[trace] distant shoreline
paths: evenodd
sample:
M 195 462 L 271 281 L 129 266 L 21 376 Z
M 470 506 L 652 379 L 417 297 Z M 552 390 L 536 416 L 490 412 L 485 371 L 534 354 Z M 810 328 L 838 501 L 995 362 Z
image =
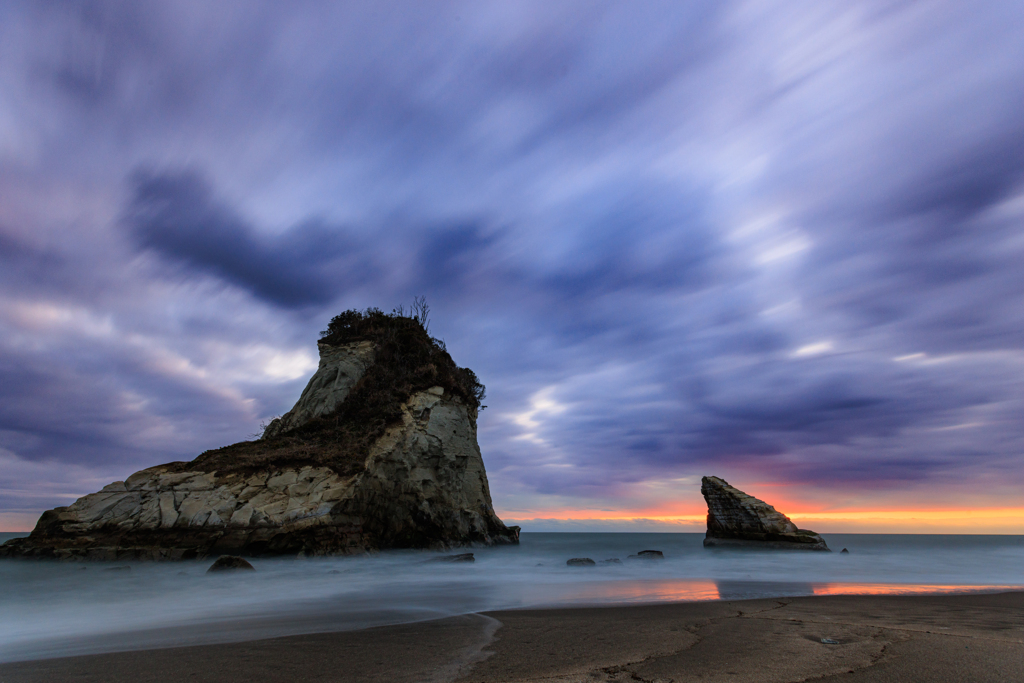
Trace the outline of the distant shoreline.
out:
M 485 683 L 541 679 L 605 681 L 690 679 L 744 681 L 819 679 L 849 681 L 913 680 L 917 682 L 1015 680 L 1024 666 L 1024 592 L 926 596 L 854 595 L 489 612 L 364 630 L 294 636 L 244 642 L 128 652 L 1 664 L 0 679 L 7 683 L 29 683 L 58 680 L 132 682 L 181 680 L 229 683 L 236 681 L 306 681 L 476 681 Z

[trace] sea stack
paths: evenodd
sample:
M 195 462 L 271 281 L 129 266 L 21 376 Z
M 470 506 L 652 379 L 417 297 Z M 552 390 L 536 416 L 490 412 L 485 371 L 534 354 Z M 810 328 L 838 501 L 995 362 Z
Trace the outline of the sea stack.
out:
M 812 550 L 830 551 L 823 538 L 813 531 L 799 529 L 787 516 L 777 511 L 774 507 L 731 486 L 719 477 L 705 476 L 702 480 L 701 491 L 708 505 L 707 531 L 703 547 L 728 548 Z
M 484 389 L 470 369 L 457 367 L 442 342 L 428 336 L 424 317 L 370 310 L 348 311 L 334 318 L 319 340 L 320 364 L 292 411 L 271 422 L 260 439 L 205 452 L 190 462 L 175 462 L 145 469 L 71 504 L 44 512 L 31 535 L 0 546 L 0 557 L 35 557 L 70 560 L 187 559 L 226 554 L 251 556 L 348 554 L 390 548 L 445 548 L 518 542 L 519 527 L 506 527 L 495 514 L 477 438 L 477 417 Z

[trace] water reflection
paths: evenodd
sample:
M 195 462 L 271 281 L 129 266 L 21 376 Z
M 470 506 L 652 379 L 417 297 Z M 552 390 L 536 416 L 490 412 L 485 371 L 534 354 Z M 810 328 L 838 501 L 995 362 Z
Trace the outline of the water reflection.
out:
M 719 599 L 728 600 L 754 599 L 768 597 L 784 597 L 810 595 L 814 595 L 814 587 L 811 583 L 797 582 L 720 580 L 716 582 L 717 590 Z
M 547 607 L 610 604 L 631 604 L 661 602 L 690 602 L 720 600 L 736 600 L 825 595 L 915 595 L 994 592 L 1024 590 L 1024 586 L 947 584 L 846 583 L 833 582 L 827 583 L 742 580 L 678 579 L 643 580 L 582 583 L 569 590 L 563 585 L 548 585 L 534 586 L 529 595 L 520 600 L 519 606 Z
M 651 580 L 617 581 L 583 584 L 576 588 L 568 601 L 569 604 L 627 604 L 653 602 L 671 602 L 682 601 L 686 602 L 715 600 L 719 598 L 719 592 L 716 583 L 710 580 L 673 579 Z M 552 590 L 552 597 L 557 599 L 550 604 L 567 604 L 565 586 L 557 586 L 557 593 Z
M 1024 586 L 988 585 L 946 585 L 924 584 L 889 584 L 867 583 L 825 583 L 813 585 L 813 595 L 924 595 L 1019 591 L 1024 589 Z

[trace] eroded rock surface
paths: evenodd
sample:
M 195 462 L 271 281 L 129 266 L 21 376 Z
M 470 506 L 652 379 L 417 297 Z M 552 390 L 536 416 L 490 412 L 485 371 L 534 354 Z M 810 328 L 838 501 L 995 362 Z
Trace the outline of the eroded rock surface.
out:
M 318 417 L 329 414 L 337 409 L 346 398 L 374 360 L 374 346 L 372 342 L 365 341 L 337 347 L 319 343 L 320 360 L 318 369 L 309 382 L 295 405 L 288 413 L 271 421 L 264 432 L 263 438 L 269 438 L 296 428 Z
M 506 527 L 493 512 L 486 475 L 476 436 L 476 409 L 457 396 L 448 396 L 441 386 L 414 393 L 400 408 L 400 417 L 372 445 L 364 463 L 356 472 L 343 475 L 328 466 L 295 466 L 266 462 L 241 468 L 210 471 L 188 469 L 195 463 L 171 463 L 143 470 L 72 503 L 44 513 L 31 535 L 0 546 L 0 555 L 73 559 L 190 559 L 215 554 L 263 555 L 268 554 L 339 554 L 398 547 L 446 548 L 465 544 L 518 543 L 518 527 Z M 362 342 L 339 348 L 321 345 L 321 365 L 294 408 L 274 426 L 277 434 L 332 411 L 348 395 L 374 357 L 372 345 Z
M 708 505 L 707 532 L 704 541 L 704 547 L 738 547 L 776 549 L 829 550 L 821 536 L 812 531 L 798 529 L 790 519 L 770 505 L 731 486 L 721 478 L 705 476 L 702 480 L 701 491 Z

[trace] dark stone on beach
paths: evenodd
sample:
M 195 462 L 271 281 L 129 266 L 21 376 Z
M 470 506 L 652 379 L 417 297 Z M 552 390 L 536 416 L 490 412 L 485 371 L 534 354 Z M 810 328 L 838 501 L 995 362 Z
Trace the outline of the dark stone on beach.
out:
M 225 555 L 218 558 L 210 567 L 206 573 L 239 570 L 244 570 L 255 571 L 255 569 L 248 561 L 243 558 L 238 556 Z
M 840 551 L 840 554 L 849 554 L 849 553 L 848 549 L 844 548 Z
M 798 529 L 790 519 L 770 505 L 733 487 L 720 478 L 707 476 L 702 479 L 701 491 L 708 505 L 707 532 L 703 543 L 704 547 L 752 549 L 783 549 L 829 551 L 824 539 L 813 531 Z
M 610 559 L 601 560 L 600 563 L 603 564 L 621 564 L 621 560 L 618 558 L 608 558 Z
M 120 566 L 108 567 L 103 570 L 105 571 L 131 571 L 131 567 L 126 565 L 124 566 Z
M 595 566 L 596 562 L 590 558 L 571 558 L 565 563 L 569 566 Z
M 466 562 L 469 563 L 475 562 L 475 558 L 473 553 L 465 553 L 461 554 L 433 557 L 426 561 L 431 562 L 460 563 Z

